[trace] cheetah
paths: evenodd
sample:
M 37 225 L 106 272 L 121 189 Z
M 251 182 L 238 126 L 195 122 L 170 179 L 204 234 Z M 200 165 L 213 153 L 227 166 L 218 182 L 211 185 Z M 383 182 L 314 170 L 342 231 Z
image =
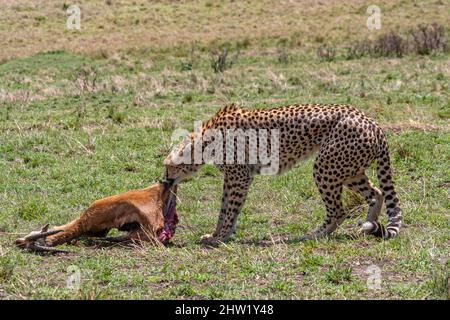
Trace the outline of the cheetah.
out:
M 255 147 L 264 149 L 268 152 L 278 144 L 278 162 L 275 173 L 280 174 L 292 168 L 301 160 L 317 152 L 313 167 L 313 178 L 326 208 L 326 218 L 321 226 L 300 238 L 301 241 L 320 238 L 330 234 L 346 219 L 341 197 L 344 186 L 361 195 L 369 206 L 366 221 L 362 224 L 361 232 L 388 239 L 396 236 L 400 230 L 402 218 L 399 200 L 394 189 L 389 152 L 385 136 L 378 125 L 356 108 L 348 105 L 297 104 L 268 109 L 248 109 L 232 104 L 222 108 L 210 119 L 202 123 L 198 130 L 193 132 L 174 148 L 164 161 L 165 168 L 164 179 L 167 183 L 176 185 L 201 168 L 207 161 L 194 159 L 195 148 L 199 148 L 203 153 L 216 139 L 204 139 L 213 129 L 225 138 L 230 130 L 239 129 L 254 132 L 238 143 L 245 146 L 244 151 L 228 150 L 226 142 L 220 142 L 218 151 L 228 155 L 232 161 L 213 162 L 224 175 L 222 200 L 218 223 L 213 234 L 204 235 L 200 242 L 207 245 L 216 245 L 227 240 L 235 232 L 237 219 L 245 200 L 254 175 L 261 174 L 269 165 L 258 156 L 255 162 L 248 161 L 250 148 Z M 377 164 L 377 174 L 381 191 L 368 179 L 365 171 L 375 160 Z M 268 143 L 256 134 L 262 130 L 277 132 L 277 139 L 271 139 Z M 386 227 L 378 222 L 384 199 L 389 222 Z M 246 161 L 236 162 L 237 157 L 245 155 Z M 180 163 L 181 155 L 190 160 Z

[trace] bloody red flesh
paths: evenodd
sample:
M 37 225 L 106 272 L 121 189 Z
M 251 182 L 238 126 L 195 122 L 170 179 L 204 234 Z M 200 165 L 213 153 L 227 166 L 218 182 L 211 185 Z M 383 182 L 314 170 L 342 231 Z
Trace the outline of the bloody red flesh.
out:
M 165 220 L 163 229 L 159 231 L 158 236 L 159 240 L 164 244 L 168 242 L 175 234 L 176 226 L 178 222 L 178 216 L 176 210 L 176 187 L 173 187 L 173 194 L 169 198 L 164 211 L 164 220 Z

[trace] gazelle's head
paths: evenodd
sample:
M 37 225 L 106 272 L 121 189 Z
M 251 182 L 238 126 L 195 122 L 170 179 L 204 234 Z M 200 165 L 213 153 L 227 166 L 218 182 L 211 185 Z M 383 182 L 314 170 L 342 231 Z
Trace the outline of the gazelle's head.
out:
M 62 230 L 49 230 L 49 224 L 47 224 L 39 230 L 31 232 L 27 235 L 23 237 L 19 238 L 15 241 L 16 246 L 22 249 L 26 249 L 31 251 L 38 252 L 63 253 L 67 253 L 67 251 L 58 249 L 52 247 L 48 247 L 45 239 L 49 236 L 62 232 Z

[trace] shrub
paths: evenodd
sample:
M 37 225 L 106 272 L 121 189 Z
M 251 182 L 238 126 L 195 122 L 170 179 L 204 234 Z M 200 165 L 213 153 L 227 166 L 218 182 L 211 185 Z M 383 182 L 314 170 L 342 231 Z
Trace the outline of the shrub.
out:
M 449 48 L 446 42 L 445 37 L 444 28 L 436 23 L 420 26 L 409 31 L 406 36 L 393 31 L 381 35 L 373 41 L 369 40 L 365 40 L 357 42 L 347 48 L 346 58 L 351 59 L 360 58 L 364 56 L 381 57 L 402 57 L 407 54 L 414 54 L 427 55 L 441 51 L 445 52 Z
M 88 65 L 84 65 L 77 71 L 76 78 L 76 83 L 79 89 L 82 93 L 87 92 L 94 92 L 97 90 L 98 74 L 98 70 L 96 67 Z
M 425 26 L 421 26 L 416 29 L 411 31 L 411 41 L 413 49 L 417 54 L 424 55 L 428 55 L 434 52 L 439 51 L 447 51 L 448 47 L 445 41 L 444 36 L 444 28 L 436 23 Z
M 227 69 L 231 68 L 236 62 L 240 53 L 240 51 L 239 46 L 236 50 L 234 54 L 229 60 L 228 55 L 229 50 L 227 46 L 220 50 L 215 50 L 211 51 L 211 66 L 215 73 L 221 73 Z
M 194 42 L 191 46 L 190 52 L 189 59 L 188 59 L 181 61 L 180 68 L 181 71 L 189 71 L 193 70 L 194 66 L 196 63 L 198 59 L 198 54 L 197 56 L 196 50 L 197 44 L 195 43 Z
M 336 50 L 330 46 L 324 45 L 318 48 L 316 53 L 318 58 L 321 60 L 326 61 L 334 61 L 336 57 Z
M 372 44 L 367 41 L 358 41 L 353 45 L 346 47 L 347 52 L 346 54 L 346 58 L 349 59 L 357 59 L 362 57 L 370 53 L 371 51 L 371 45 Z
M 284 47 L 280 47 L 282 48 L 277 48 L 277 59 L 279 63 L 284 64 L 288 64 L 289 62 L 289 55 Z
M 374 43 L 372 47 L 371 52 L 373 56 L 387 57 L 391 56 L 400 57 L 407 53 L 408 46 L 406 40 L 398 34 L 392 31 L 388 33 L 380 36 Z

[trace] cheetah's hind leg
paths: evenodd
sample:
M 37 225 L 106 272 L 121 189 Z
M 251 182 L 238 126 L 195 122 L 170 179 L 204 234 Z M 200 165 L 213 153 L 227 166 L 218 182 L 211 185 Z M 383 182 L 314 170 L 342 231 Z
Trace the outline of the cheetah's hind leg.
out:
M 320 238 L 324 237 L 330 234 L 335 231 L 345 218 L 344 210 L 341 199 L 342 185 L 337 184 L 332 186 L 333 189 L 330 191 L 329 189 L 326 191 L 319 186 L 319 190 L 323 200 L 326 205 L 326 216 L 325 220 L 322 225 L 313 231 L 308 233 L 304 236 L 299 239 L 301 241 L 312 240 L 316 240 Z

